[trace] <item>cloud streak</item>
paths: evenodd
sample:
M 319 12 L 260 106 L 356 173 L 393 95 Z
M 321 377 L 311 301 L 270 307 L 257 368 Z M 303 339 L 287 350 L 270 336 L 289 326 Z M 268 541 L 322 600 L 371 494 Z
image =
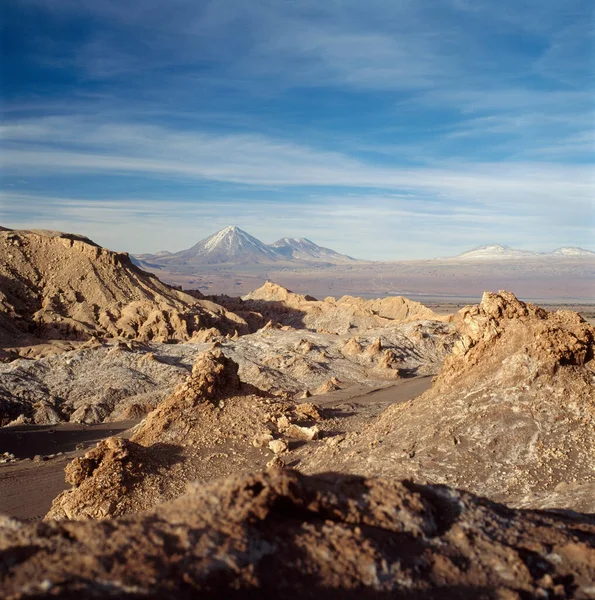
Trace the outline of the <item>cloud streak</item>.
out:
M 13 146 L 3 161 L 6 170 L 16 174 L 49 173 L 105 172 L 109 174 L 139 173 L 151 177 L 181 177 L 249 185 L 350 187 L 413 190 L 437 193 L 487 203 L 500 196 L 502 202 L 516 202 L 521 198 L 531 205 L 538 197 L 544 205 L 563 194 L 570 202 L 585 202 L 593 197 L 595 179 L 591 168 L 580 165 L 565 165 L 530 163 L 461 163 L 443 168 L 415 167 L 381 167 L 338 152 L 322 151 L 308 146 L 258 135 L 215 135 L 202 132 L 180 132 L 154 126 L 104 125 L 59 118 L 10 125 L 0 129 L 1 136 Z
M 580 236 L 580 226 L 573 224 L 558 229 L 558 237 L 547 236 L 547 221 L 533 215 L 502 215 L 475 207 L 447 210 L 437 202 L 425 202 L 421 210 L 411 210 L 408 199 L 375 194 L 363 194 L 355 196 L 317 196 L 314 202 L 307 205 L 301 200 L 287 202 L 283 207 L 284 220 L 281 226 L 276 213 L 278 206 L 269 202 L 247 202 L 243 199 L 217 201 L 210 204 L 146 199 L 73 199 L 5 193 L 0 196 L 0 221 L 14 227 L 42 227 L 81 233 L 108 247 L 134 252 L 152 252 L 158 249 L 181 250 L 233 222 L 269 244 L 282 236 L 306 236 L 320 244 L 364 258 L 374 260 L 428 258 L 461 252 L 488 240 L 519 245 L 528 249 L 552 249 Z M 518 233 L 538 224 L 541 235 L 518 244 Z M 507 227 L 507 233 L 496 240 L 491 239 L 494 224 Z M 18 204 L 26 204 L 32 211 L 25 217 L 18 209 Z

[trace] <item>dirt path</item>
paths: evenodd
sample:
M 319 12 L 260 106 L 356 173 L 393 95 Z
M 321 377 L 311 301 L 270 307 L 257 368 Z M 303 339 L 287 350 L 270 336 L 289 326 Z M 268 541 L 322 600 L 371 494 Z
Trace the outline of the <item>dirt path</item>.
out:
M 80 444 L 90 446 L 102 439 L 126 431 L 139 421 L 132 420 L 115 423 L 106 423 L 91 425 L 68 423 L 49 426 L 40 426 L 30 425 L 0 428 L 0 453 L 8 452 L 21 459 L 32 458 L 37 455 L 48 455 L 60 452 L 66 453 L 75 451 Z
M 430 388 L 432 380 L 432 376 L 425 376 L 401 380 L 396 383 L 392 383 L 388 384 L 384 387 L 371 389 L 369 386 L 353 386 L 323 395 L 312 397 L 310 400 L 326 408 L 330 408 L 348 402 L 356 402 L 361 405 L 370 404 L 377 404 L 384 405 L 402 403 L 418 396 Z
M 64 468 L 74 455 L 65 455 L 65 456 L 42 463 L 23 462 L 12 465 L 6 465 L 0 466 L 0 513 L 27 520 L 37 520 L 42 518 L 50 508 L 53 498 L 69 487 L 64 478 Z
M 64 478 L 64 468 L 68 462 L 102 439 L 114 435 L 124 435 L 138 421 L 126 421 L 118 423 L 108 423 L 93 425 L 64 424 L 52 426 L 28 426 L 0 428 L 0 452 L 9 452 L 22 460 L 17 462 L 0 465 L 0 513 L 29 520 L 41 519 L 50 508 L 53 498 L 69 487 Z M 37 462 L 30 460 L 37 455 L 44 456 L 61 453 L 65 454 Z M 84 448 L 76 448 L 83 443 Z

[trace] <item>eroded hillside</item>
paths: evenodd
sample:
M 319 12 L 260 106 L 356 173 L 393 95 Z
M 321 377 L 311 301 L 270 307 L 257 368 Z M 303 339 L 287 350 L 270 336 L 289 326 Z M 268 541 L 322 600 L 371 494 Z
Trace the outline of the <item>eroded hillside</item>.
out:
M 74 347 L 74 343 L 100 337 L 148 340 L 163 342 L 190 339 L 195 332 L 213 326 L 224 332 L 247 331 L 244 320 L 210 301 L 198 299 L 161 283 L 157 278 L 135 267 L 126 254 L 110 251 L 81 236 L 49 231 L 1 231 L 0 236 L 0 345 L 8 355 L 46 354 Z
M 295 327 L 304 327 L 321 332 L 342 334 L 389 326 L 395 322 L 406 322 L 423 319 L 430 320 L 449 320 L 438 315 L 420 303 L 398 296 L 374 300 L 366 300 L 350 296 L 345 296 L 339 299 L 328 297 L 321 301 L 307 295 L 298 294 L 269 281 L 260 288 L 243 297 L 243 306 L 249 310 L 257 312 L 274 321 Z M 236 309 L 242 308 L 235 304 L 229 304 Z

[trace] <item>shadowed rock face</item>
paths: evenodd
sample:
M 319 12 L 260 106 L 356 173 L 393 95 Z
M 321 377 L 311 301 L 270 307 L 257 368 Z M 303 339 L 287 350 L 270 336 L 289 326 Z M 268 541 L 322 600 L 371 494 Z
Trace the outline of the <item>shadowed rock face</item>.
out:
M 589 598 L 595 592 L 595 520 L 586 516 L 511 510 L 468 494 L 437 486 L 425 486 L 404 482 L 336 475 L 304 476 L 289 470 L 274 470 L 264 473 L 229 478 L 206 485 L 192 485 L 186 495 L 151 512 L 111 521 L 67 521 L 24 524 L 5 518 L 0 520 L 1 584 L 5 597 L 16 599 L 32 597 L 140 597 L 144 598 L 249 597 L 312 598 L 327 594 L 334 598 Z
M 581 493 L 577 485 L 593 486 L 595 479 L 593 460 L 595 453 L 595 370 L 594 351 L 595 329 L 584 322 L 576 313 L 564 312 L 551 313 L 530 304 L 523 303 L 506 291 L 495 294 L 485 294 L 481 304 L 460 310 L 456 324 L 461 335 L 430 390 L 414 400 L 388 408 L 380 418 L 360 435 L 354 434 L 335 448 L 332 459 L 322 449 L 305 468 L 311 472 L 322 471 L 330 460 L 337 470 L 378 476 L 411 477 L 416 480 L 453 485 L 517 506 L 533 506 L 533 499 L 539 497 L 539 506 L 554 506 L 590 512 L 595 512 L 595 501 L 592 495 Z

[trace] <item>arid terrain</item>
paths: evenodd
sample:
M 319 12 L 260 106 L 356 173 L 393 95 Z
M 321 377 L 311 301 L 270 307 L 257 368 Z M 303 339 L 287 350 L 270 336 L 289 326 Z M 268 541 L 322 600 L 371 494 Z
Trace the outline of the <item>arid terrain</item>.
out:
M 352 295 L 368 298 L 378 298 L 403 295 L 424 302 L 477 303 L 485 290 L 511 289 L 521 299 L 549 304 L 562 303 L 593 312 L 595 293 L 595 253 L 581 248 L 563 248 L 547 253 L 525 251 L 497 245 L 482 246 L 457 256 L 422 260 L 365 261 L 339 254 L 328 248 L 321 247 L 304 238 L 284 238 L 273 244 L 266 245 L 237 227 L 229 227 L 198 243 L 190 249 L 173 254 L 166 252 L 155 255 L 139 255 L 134 259 L 141 267 L 154 273 L 163 281 L 187 289 L 199 289 L 206 294 L 245 295 L 271 280 L 296 292 L 317 297 Z
M 522 299 L 549 304 L 587 305 L 593 311 L 595 292 L 595 261 L 588 259 L 561 259 L 555 266 L 538 260 L 520 265 L 512 263 L 471 264 L 454 261 L 410 261 L 360 264 L 345 266 L 310 267 L 277 269 L 256 267 L 208 267 L 193 275 L 171 272 L 164 269 L 150 270 L 165 282 L 188 289 L 201 289 L 207 294 L 245 295 L 270 280 L 297 292 L 317 297 L 353 295 L 369 298 L 403 295 L 421 302 L 445 302 L 452 304 L 478 302 L 484 290 L 513 289 Z
M 81 237 L 49 231 L 0 231 L 0 517 L 0 591 L 5 598 L 140 597 L 144 598 L 243 597 L 432 598 L 595 598 L 595 329 L 592 325 L 590 258 L 562 257 L 546 294 L 552 302 L 547 308 L 520 300 L 523 277 L 511 278 L 511 291 L 497 291 L 475 274 L 480 264 L 467 261 L 468 288 L 459 288 L 446 262 L 441 275 L 410 264 L 399 281 L 432 280 L 437 298 L 427 304 L 394 294 L 386 284 L 382 293 L 327 297 L 313 284 L 308 296 L 283 286 L 291 272 L 231 295 L 220 288 L 186 292 L 170 287 L 120 253 L 111 252 Z M 257 251 L 268 260 L 336 260 L 338 264 L 323 268 L 329 283 L 356 291 L 359 281 L 352 268 L 373 279 L 385 265 L 361 265 L 328 249 L 286 238 Z M 195 249 L 213 263 L 226 259 L 215 239 Z M 574 277 L 573 298 L 560 293 L 565 279 Z M 448 298 L 481 295 L 477 303 Z M 251 242 L 234 236 L 229 245 Z

